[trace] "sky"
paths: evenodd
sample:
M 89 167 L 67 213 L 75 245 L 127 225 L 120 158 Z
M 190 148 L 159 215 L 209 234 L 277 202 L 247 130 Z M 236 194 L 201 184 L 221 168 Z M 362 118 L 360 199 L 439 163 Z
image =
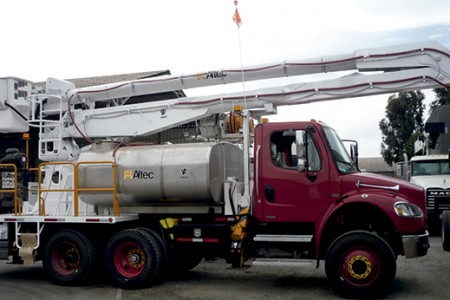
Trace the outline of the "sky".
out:
M 173 75 L 180 75 L 233 67 L 278 62 L 290 59 L 316 58 L 324 55 L 345 54 L 365 48 L 432 40 L 437 41 L 450 49 L 450 0 L 347 0 L 333 1 L 317 0 L 313 1 L 295 0 L 238 0 L 238 7 L 242 21 L 239 30 L 232 20 L 235 7 L 233 0 L 124 0 L 20 0 L 22 1 L 0 1 L 0 22 L 2 46 L 0 52 L 0 77 L 13 76 L 35 81 L 44 81 L 48 76 L 64 79 L 161 70 L 170 70 Z M 385 115 L 388 95 L 347 99 L 279 108 L 278 115 L 269 117 L 270 121 L 286 121 L 318 119 L 334 127 L 342 138 L 359 140 L 360 157 L 380 156 L 381 133 L 377 124 Z M 425 90 L 425 104 L 434 100 L 434 93 Z M 284 84 L 288 79 L 279 79 L 275 84 Z M 302 77 L 293 80 L 305 81 Z

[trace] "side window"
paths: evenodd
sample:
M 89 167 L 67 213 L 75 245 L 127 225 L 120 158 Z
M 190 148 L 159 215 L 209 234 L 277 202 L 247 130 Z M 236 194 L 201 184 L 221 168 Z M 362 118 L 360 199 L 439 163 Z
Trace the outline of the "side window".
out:
M 297 149 L 295 139 L 295 135 L 292 135 L 292 131 L 282 131 L 280 132 L 274 132 L 271 137 L 271 150 L 272 160 L 275 165 L 282 168 L 292 169 L 297 170 Z M 308 146 L 307 150 L 308 154 L 309 170 L 312 171 L 319 171 L 321 168 L 321 162 L 319 154 L 310 134 L 307 135 Z
M 296 169 L 297 163 L 295 152 L 292 151 L 295 150 L 295 136 L 287 135 L 282 132 L 274 132 L 271 137 L 271 150 L 272 160 L 275 165 L 279 167 L 286 168 L 291 168 Z

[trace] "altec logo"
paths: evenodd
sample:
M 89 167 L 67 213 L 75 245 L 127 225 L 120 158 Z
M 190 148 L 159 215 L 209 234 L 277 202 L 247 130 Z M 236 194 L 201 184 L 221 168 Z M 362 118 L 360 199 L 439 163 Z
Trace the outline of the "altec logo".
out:
M 153 179 L 154 177 L 154 173 L 150 171 L 134 170 L 125 170 L 123 174 L 123 178 L 124 180 L 137 179 Z
M 227 74 L 222 71 L 208 71 L 210 72 L 198 74 L 197 77 L 198 80 L 212 79 L 217 78 L 223 78 L 227 76 Z

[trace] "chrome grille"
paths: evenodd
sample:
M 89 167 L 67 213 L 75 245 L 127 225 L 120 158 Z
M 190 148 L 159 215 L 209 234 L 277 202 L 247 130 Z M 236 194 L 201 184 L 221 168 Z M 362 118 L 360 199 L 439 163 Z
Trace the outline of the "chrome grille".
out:
M 434 188 L 428 188 L 427 191 L 426 195 L 427 195 L 426 199 L 427 211 L 430 212 L 441 212 L 444 210 L 449 210 L 450 208 L 450 189 Z

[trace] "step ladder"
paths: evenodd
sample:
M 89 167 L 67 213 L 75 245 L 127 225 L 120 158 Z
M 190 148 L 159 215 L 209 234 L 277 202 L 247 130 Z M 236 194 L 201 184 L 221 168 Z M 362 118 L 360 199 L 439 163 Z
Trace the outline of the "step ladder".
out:
M 16 232 L 15 244 L 19 251 L 19 255 L 25 265 L 33 265 L 36 260 L 36 251 L 40 245 L 40 235 L 43 229 L 44 225 L 39 222 L 35 222 L 36 228 L 36 232 L 21 232 L 23 223 L 15 222 Z
M 253 266 L 263 266 L 286 267 L 300 267 L 309 266 L 315 261 L 311 259 L 295 258 L 295 254 L 293 257 L 282 257 L 275 255 L 273 253 L 269 255 L 273 257 L 256 257 L 252 263 Z M 258 234 L 252 239 L 257 243 L 261 243 L 294 244 L 302 244 L 311 243 L 314 235 L 297 235 L 285 234 L 281 235 L 269 234 Z

